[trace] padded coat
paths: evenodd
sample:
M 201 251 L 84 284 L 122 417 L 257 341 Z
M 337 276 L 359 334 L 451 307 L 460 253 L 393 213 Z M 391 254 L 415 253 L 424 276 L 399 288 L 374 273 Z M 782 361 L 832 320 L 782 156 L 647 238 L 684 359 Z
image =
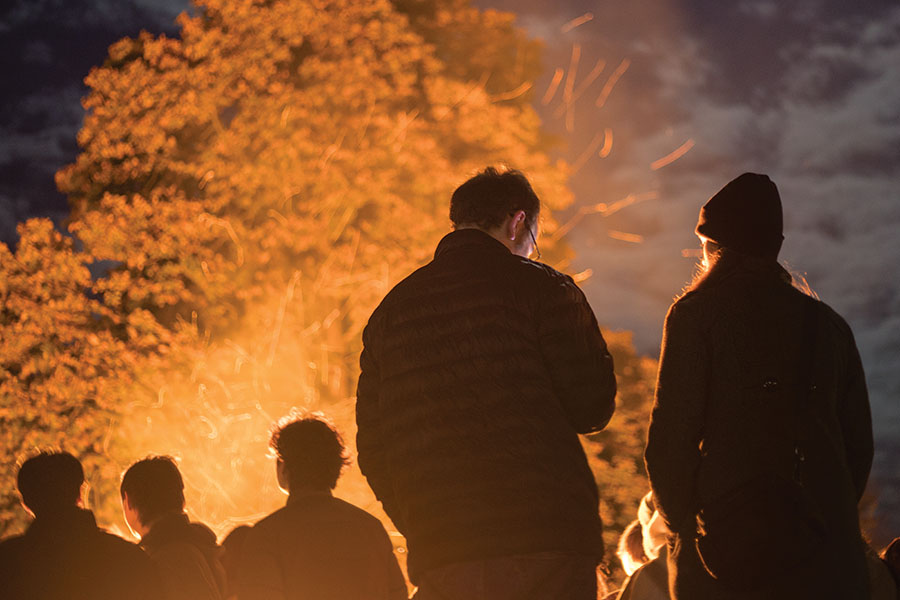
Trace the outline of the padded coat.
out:
M 833 309 L 793 288 L 790 276 L 776 263 L 728 253 L 717 262 L 705 280 L 671 306 L 665 324 L 659 374 L 645 458 L 656 505 L 674 535 L 669 546 L 669 575 L 677 598 L 692 600 L 743 598 L 866 598 L 866 570 L 856 506 L 863 494 L 873 458 L 872 424 L 863 368 L 849 326 Z M 826 524 L 825 539 L 809 563 L 780 579 L 773 573 L 759 573 L 763 588 L 746 594 L 726 590 L 705 573 L 693 545 L 697 510 L 721 507 L 728 496 L 759 476 L 777 476 L 790 481 L 795 472 L 794 444 L 803 449 L 803 484 L 812 500 L 809 511 Z M 803 335 L 803 324 L 808 310 L 814 313 L 814 349 Z M 811 364 L 811 373 L 805 374 L 804 364 Z M 812 350 L 812 360 L 804 358 Z
M 554 551 L 602 557 L 602 545 L 597 488 L 577 434 L 600 431 L 613 415 L 616 386 L 612 360 L 588 302 L 573 280 L 545 265 L 512 254 L 504 245 L 480 230 L 468 229 L 448 233 L 437 247 L 434 260 L 398 284 L 374 311 L 364 332 L 357 406 L 359 465 L 389 516 L 408 540 L 410 577 L 415 582 L 417 574 L 442 565 L 491 557 Z

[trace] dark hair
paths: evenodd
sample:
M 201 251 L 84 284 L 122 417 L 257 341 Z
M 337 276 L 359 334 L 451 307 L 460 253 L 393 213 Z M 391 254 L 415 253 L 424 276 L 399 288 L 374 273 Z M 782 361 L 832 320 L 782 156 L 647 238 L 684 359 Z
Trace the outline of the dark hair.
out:
M 458 187 L 451 197 L 450 218 L 454 226 L 473 225 L 486 230 L 501 225 L 506 217 L 522 209 L 526 215 L 526 226 L 533 227 L 540 213 L 540 201 L 524 174 L 517 170 L 499 170 L 493 167 L 487 167 Z
M 288 417 L 277 424 L 270 440 L 270 447 L 285 466 L 290 487 L 310 487 L 316 489 L 334 489 L 342 468 L 349 463 L 341 436 L 334 427 L 319 417 L 292 418 Z
M 84 480 L 84 473 L 81 463 L 72 454 L 62 451 L 44 451 L 27 459 L 20 467 L 17 474 L 17 487 L 24 503 L 35 515 L 58 512 L 76 506 L 80 496 L 80 490 Z
M 132 464 L 123 475 L 119 493 L 124 498 L 127 493 L 129 503 L 135 508 L 142 523 L 146 525 L 167 513 L 183 511 L 185 505 L 183 480 L 174 459 L 169 456 L 149 456 Z

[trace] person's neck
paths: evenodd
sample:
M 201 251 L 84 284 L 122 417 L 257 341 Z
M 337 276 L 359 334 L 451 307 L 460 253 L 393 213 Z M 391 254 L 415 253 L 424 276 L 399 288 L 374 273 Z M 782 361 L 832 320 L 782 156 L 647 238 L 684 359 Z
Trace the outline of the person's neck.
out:
M 187 516 L 184 511 L 177 512 L 175 511 L 171 511 L 157 517 L 146 524 L 141 523 L 141 530 L 137 532 L 141 537 L 142 539 L 150 533 L 156 525 L 165 520 L 174 517 Z
M 289 492 L 288 502 L 295 501 L 298 499 L 316 496 L 332 496 L 333 494 L 331 489 L 324 489 L 306 486 L 301 486 L 297 487 L 292 487 Z
M 454 226 L 454 231 L 469 230 L 474 230 L 482 232 L 496 240 L 512 251 L 508 241 L 503 234 L 501 226 L 490 229 L 486 229 L 475 225 L 460 225 L 455 227 Z

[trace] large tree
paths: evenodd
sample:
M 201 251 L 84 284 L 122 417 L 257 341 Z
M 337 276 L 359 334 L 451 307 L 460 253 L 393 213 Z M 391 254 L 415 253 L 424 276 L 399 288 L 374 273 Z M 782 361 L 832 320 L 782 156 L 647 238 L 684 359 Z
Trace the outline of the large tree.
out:
M 255 419 L 240 426 L 265 431 L 264 421 L 289 407 L 341 406 L 353 396 L 361 328 L 372 309 L 393 282 L 427 260 L 440 236 L 448 230 L 448 195 L 467 175 L 489 163 L 507 163 L 527 172 L 546 203 L 542 227 L 554 230 L 553 211 L 570 203 L 565 166 L 548 158 L 538 119 L 531 106 L 531 82 L 538 72 L 538 46 L 513 25 L 512 15 L 474 10 L 467 2 L 360 0 L 279 1 L 201 0 L 192 16 L 182 14 L 180 39 L 142 35 L 113 44 L 106 63 L 88 75 L 87 117 L 78 138 L 83 152 L 56 180 L 73 205 L 71 228 L 91 261 L 112 261 L 109 273 L 95 284 L 106 308 L 124 316 L 136 311 L 152 314 L 160 328 L 197 342 L 175 352 L 191 375 L 162 381 L 162 395 L 178 401 L 140 404 L 159 407 L 125 424 L 143 424 L 130 438 L 150 450 L 163 438 L 187 454 L 198 447 L 192 432 L 219 432 L 236 410 Z M 558 245 L 549 254 L 560 259 L 567 250 Z
M 46 261 L 68 260 L 67 296 L 89 289 L 78 309 L 84 332 L 102 331 L 103 360 L 115 360 L 121 379 L 104 387 L 98 423 L 117 419 L 112 434 L 122 442 L 109 457 L 117 465 L 148 451 L 182 454 L 190 505 L 222 531 L 240 520 L 253 518 L 277 505 L 272 465 L 263 459 L 270 422 L 293 407 L 326 411 L 353 441 L 352 408 L 361 330 L 370 312 L 392 284 L 428 259 L 437 241 L 449 228 L 448 199 L 455 186 L 486 164 L 506 163 L 526 172 L 544 201 L 542 228 L 551 234 L 557 226 L 552 213 L 570 204 L 566 165 L 551 159 L 532 105 L 532 82 L 539 72 L 539 46 L 514 26 L 512 15 L 475 9 L 465 0 L 198 0 L 192 15 L 180 15 L 178 39 L 143 34 L 114 43 L 105 64 L 90 71 L 78 160 L 57 174 L 58 187 L 71 199 L 70 229 L 82 250 L 43 228 L 24 238 L 18 254 L 49 235 L 61 251 Z M 374 501 L 357 475 L 345 481 L 345 492 L 372 509 Z M 565 245 L 541 246 L 551 263 L 569 258 Z M 53 391 L 32 387 L 15 392 L 24 404 Z M 74 405 L 91 394 L 74 386 L 63 403 Z M 117 510 L 109 498 L 101 507 L 101 518 L 111 523 Z M 78 450 L 102 455 L 106 449 L 80 445 Z M 91 264 L 99 276 L 87 278 L 85 266 Z M 71 376 L 91 380 L 86 370 Z

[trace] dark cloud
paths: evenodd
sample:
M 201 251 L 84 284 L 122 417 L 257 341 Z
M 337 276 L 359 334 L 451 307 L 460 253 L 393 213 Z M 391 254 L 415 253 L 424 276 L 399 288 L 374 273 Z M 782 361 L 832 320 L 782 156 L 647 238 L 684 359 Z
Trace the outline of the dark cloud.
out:
M 584 284 L 599 319 L 610 327 L 634 330 L 637 347 L 648 355 L 657 353 L 664 310 L 691 275 L 696 260 L 681 253 L 697 244 L 692 232 L 700 204 L 727 181 L 745 169 L 769 173 L 778 184 L 785 202 L 787 238 L 783 255 L 853 325 L 867 372 L 879 436 L 876 470 L 886 509 L 900 505 L 900 482 L 894 462 L 900 438 L 900 255 L 900 200 L 897 189 L 900 149 L 900 12 L 895 0 L 849 3 L 842 0 L 736 0 L 635 0 L 615 3 L 590 0 L 474 0 L 477 6 L 517 12 L 520 25 L 545 42 L 545 73 L 535 86 L 537 107 L 549 131 L 561 141 L 557 152 L 575 164 L 598 134 L 610 129 L 614 143 L 607 158 L 591 155 L 571 181 L 579 204 L 610 203 L 636 192 L 650 198 L 606 220 L 588 216 L 570 236 L 579 257 L 573 269 L 591 268 L 595 275 Z M 0 241 L 15 241 L 15 223 L 33 215 L 65 219 L 66 200 L 54 190 L 53 173 L 76 157 L 75 135 L 83 117 L 78 100 L 85 92 L 82 80 L 91 67 L 104 61 L 109 43 L 141 31 L 176 33 L 174 17 L 189 6 L 187 0 L 15 0 L 0 7 L 0 72 L 5 84 L 0 100 Z M 540 103 L 556 68 L 568 69 L 574 44 L 582 51 L 576 86 L 600 59 L 607 62 L 603 72 L 574 105 L 574 127 L 568 131 L 559 93 L 547 106 Z M 602 108 L 594 104 L 605 82 L 624 59 L 631 62 Z M 654 171 L 650 165 L 690 139 L 695 146 L 678 161 Z M 609 237 L 610 229 L 640 234 L 644 242 L 636 244 Z M 594 18 L 565 33 L 563 24 L 590 12 Z
M 188 7 L 188 2 L 73 0 L 15 0 L 0 7 L 0 74 L 5 84 L 0 98 L 0 242 L 11 244 L 16 241 L 15 223 L 33 216 L 46 216 L 61 224 L 68 212 L 66 199 L 56 191 L 53 176 L 58 169 L 74 160 L 77 154 L 75 137 L 84 116 L 79 100 L 87 92 L 82 81 L 91 68 L 103 62 L 109 45 L 122 37 L 135 35 L 143 29 L 155 32 L 175 33 L 174 17 Z
M 602 110 L 578 105 L 574 132 L 567 132 L 553 105 L 538 107 L 548 127 L 568 142 L 560 152 L 574 162 L 599 128 L 612 127 L 616 141 L 609 158 L 592 157 L 571 182 L 579 204 L 613 200 L 634 192 L 655 191 L 658 198 L 628 209 L 607 220 L 587 219 L 570 235 L 578 257 L 573 269 L 592 269 L 595 275 L 583 285 L 601 321 L 613 327 L 633 330 L 640 351 L 656 354 L 665 309 L 691 275 L 696 260 L 680 253 L 698 245 L 692 233 L 700 204 L 728 180 L 745 170 L 769 173 L 779 185 L 785 205 L 786 241 L 782 255 L 792 269 L 805 276 L 822 298 L 846 317 L 856 333 L 871 392 L 879 448 L 896 447 L 900 436 L 900 340 L 900 193 L 896 187 L 900 162 L 900 9 L 894 0 L 848 3 L 837 0 L 800 0 L 788 3 L 771 0 L 590 3 L 573 0 L 545 3 L 483 0 L 479 3 L 520 12 L 522 25 L 545 40 L 550 73 L 556 67 L 567 69 L 573 43 L 582 46 L 581 77 L 593 61 L 603 57 L 613 66 L 626 57 L 633 63 Z M 900 481 L 892 455 L 879 450 L 874 473 L 887 507 L 900 504 Z M 656 171 L 648 166 L 689 139 L 696 144 L 682 159 Z M 611 228 L 643 235 L 642 244 L 632 244 L 608 237 Z M 590 11 L 594 19 L 565 34 L 561 24 Z

